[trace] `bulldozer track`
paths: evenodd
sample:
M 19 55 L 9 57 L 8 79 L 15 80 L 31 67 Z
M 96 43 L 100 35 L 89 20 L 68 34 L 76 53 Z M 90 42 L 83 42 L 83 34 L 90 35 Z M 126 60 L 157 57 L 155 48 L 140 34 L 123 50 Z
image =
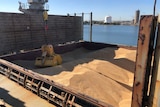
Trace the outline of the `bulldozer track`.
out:
M 63 107 L 112 107 L 111 105 L 104 103 L 98 100 L 92 98 L 88 96 L 78 92 L 73 89 L 69 88 L 54 82 L 54 81 L 48 79 L 43 77 L 36 73 L 31 70 L 29 70 L 14 64 L 5 60 L 1 59 L 0 60 L 0 73 L 4 75 L 10 79 L 18 83 L 18 84 L 31 91 L 42 98 L 47 100 L 51 103 L 58 106 Z

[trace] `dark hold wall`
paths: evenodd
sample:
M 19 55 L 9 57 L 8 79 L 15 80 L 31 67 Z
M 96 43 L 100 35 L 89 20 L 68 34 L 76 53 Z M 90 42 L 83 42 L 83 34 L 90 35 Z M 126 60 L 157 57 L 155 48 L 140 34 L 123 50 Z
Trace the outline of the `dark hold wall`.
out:
M 81 25 L 82 18 L 77 16 L 59 16 L 49 15 L 48 22 L 48 29 L 47 33 L 45 32 L 44 27 L 44 23 L 42 15 L 27 15 L 16 13 L 0 13 L 0 55 L 7 53 L 14 52 L 21 50 L 28 50 L 32 49 L 39 48 L 44 44 L 51 44 L 56 45 L 54 44 L 64 43 L 72 41 L 76 41 L 81 40 L 83 35 L 82 32 L 82 23 Z

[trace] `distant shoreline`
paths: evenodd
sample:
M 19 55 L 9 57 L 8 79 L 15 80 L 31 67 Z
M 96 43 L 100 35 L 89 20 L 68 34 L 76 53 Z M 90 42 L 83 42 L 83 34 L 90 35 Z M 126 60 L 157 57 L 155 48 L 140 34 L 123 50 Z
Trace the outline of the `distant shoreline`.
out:
M 133 24 L 133 21 L 115 21 L 111 23 L 105 23 L 102 21 L 92 21 L 92 24 L 95 25 L 95 24 L 98 25 L 133 25 L 136 26 L 140 24 Z M 83 24 L 85 25 L 89 25 L 90 23 L 90 21 L 84 21 Z
M 98 23 L 94 24 L 94 22 L 92 25 L 123 25 L 134 26 L 138 26 L 138 24 L 134 25 L 136 24 L 125 24 L 117 23 L 113 23 L 101 24 L 96 24 Z M 82 24 L 85 25 L 89 25 L 91 24 Z

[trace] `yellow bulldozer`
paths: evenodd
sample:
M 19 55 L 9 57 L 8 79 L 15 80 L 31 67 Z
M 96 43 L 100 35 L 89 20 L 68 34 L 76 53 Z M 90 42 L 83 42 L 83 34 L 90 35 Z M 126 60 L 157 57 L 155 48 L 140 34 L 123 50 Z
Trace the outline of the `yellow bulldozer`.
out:
M 55 53 L 54 50 L 53 46 L 51 45 L 44 45 L 41 47 L 42 55 L 41 57 L 37 57 L 35 62 L 35 66 L 40 67 L 49 67 L 58 65 L 62 64 L 62 59 L 60 55 Z

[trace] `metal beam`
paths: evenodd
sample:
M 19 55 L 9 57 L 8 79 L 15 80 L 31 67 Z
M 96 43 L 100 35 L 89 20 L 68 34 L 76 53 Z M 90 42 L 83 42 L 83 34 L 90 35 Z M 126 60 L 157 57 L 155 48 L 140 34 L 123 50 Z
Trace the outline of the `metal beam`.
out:
M 91 11 L 90 16 L 90 42 L 92 42 L 92 17 L 93 15 Z
M 150 71 L 152 56 L 153 48 L 154 34 L 152 34 L 154 31 L 155 30 L 153 26 L 153 22 L 154 16 L 150 15 L 146 16 L 141 16 L 140 24 L 139 27 L 138 44 L 137 50 L 136 63 L 134 79 L 133 87 L 132 102 L 131 106 L 134 107 L 144 107 L 146 106 L 147 98 L 148 87 Z

